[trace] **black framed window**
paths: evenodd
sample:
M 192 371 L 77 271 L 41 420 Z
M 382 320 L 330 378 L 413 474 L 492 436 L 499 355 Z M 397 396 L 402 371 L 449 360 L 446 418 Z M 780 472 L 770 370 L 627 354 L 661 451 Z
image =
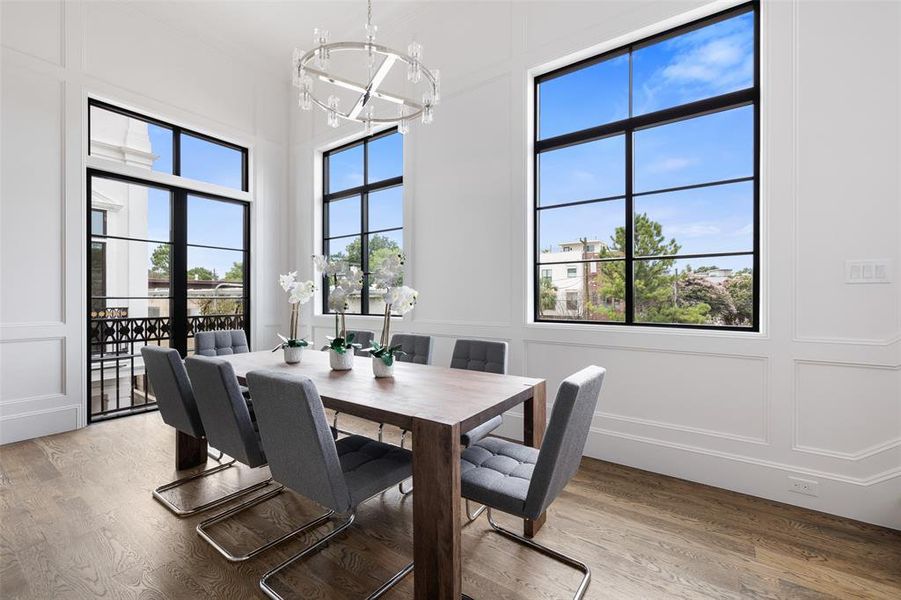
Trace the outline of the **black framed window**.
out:
M 326 152 L 323 157 L 323 220 L 322 224 L 323 254 L 334 260 L 340 260 L 359 267 L 364 273 L 364 285 L 358 297 L 351 298 L 348 314 L 379 315 L 384 313 L 384 290 L 370 284 L 369 272 L 375 270 L 385 257 L 403 251 L 403 137 L 393 128 Z M 331 282 L 323 282 L 323 311 L 328 312 L 328 295 Z
M 707 328 L 759 331 L 759 25 L 757 2 L 743 5 L 537 77 L 535 81 L 534 227 L 534 317 L 536 321 Z
M 250 332 L 250 204 L 224 195 L 197 192 L 181 184 L 160 183 L 150 172 L 161 172 L 242 190 L 247 188 L 247 149 L 195 134 L 177 126 L 91 100 L 89 106 L 90 153 L 148 171 L 148 175 L 127 175 L 93 167 L 87 170 L 89 276 L 87 328 L 88 332 L 88 414 L 91 421 L 155 409 L 155 396 L 144 371 L 139 347 L 150 344 L 176 348 L 183 357 L 193 352 L 196 332 L 236 328 Z

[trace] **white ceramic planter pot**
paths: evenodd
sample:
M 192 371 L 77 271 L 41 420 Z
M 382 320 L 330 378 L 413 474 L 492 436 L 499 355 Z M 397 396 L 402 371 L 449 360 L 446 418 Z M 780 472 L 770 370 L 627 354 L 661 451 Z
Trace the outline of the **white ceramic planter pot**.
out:
M 301 362 L 303 347 L 299 346 L 283 346 L 284 357 L 284 361 L 288 364 L 296 364 Z
M 353 366 L 354 353 L 353 349 L 347 350 L 343 353 L 339 353 L 333 349 L 329 349 L 329 354 L 330 366 L 332 370 L 341 371 L 351 370 Z
M 384 378 L 393 377 L 394 365 L 387 366 L 381 358 L 373 356 L 372 359 L 372 369 L 373 373 L 376 378 Z

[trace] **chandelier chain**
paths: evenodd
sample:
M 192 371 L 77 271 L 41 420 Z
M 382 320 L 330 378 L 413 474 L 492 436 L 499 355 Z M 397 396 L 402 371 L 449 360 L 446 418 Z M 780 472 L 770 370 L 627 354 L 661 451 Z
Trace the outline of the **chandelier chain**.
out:
M 367 0 L 367 7 L 368 5 L 367 14 L 367 25 L 370 26 L 372 25 L 372 0 Z

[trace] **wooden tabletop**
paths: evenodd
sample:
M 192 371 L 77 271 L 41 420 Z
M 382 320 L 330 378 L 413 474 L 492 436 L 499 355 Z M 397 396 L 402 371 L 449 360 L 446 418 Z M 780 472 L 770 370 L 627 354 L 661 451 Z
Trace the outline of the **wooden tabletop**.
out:
M 373 376 L 369 357 L 355 356 L 354 369 L 347 371 L 331 371 L 327 351 L 305 350 L 300 364 L 287 365 L 281 352 L 264 351 L 220 356 L 231 363 L 239 379 L 243 380 L 248 372 L 258 370 L 272 370 L 305 375 L 315 383 L 326 407 L 365 418 L 376 420 L 411 430 L 414 418 L 449 425 L 459 425 L 461 431 L 467 431 L 523 402 L 532 396 L 532 388 L 544 381 L 538 379 L 400 362 L 395 363 L 394 378 L 377 379 Z

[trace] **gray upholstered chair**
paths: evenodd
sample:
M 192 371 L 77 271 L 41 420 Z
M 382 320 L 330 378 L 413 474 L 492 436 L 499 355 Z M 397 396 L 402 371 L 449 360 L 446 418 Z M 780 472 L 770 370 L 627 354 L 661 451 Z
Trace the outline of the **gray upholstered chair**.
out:
M 202 356 L 217 356 L 244 353 L 250 352 L 245 330 L 217 330 L 213 331 L 196 332 L 195 337 L 195 354 Z
M 194 356 L 185 359 L 185 366 L 193 384 L 198 410 L 204 422 L 209 441 L 248 467 L 258 468 L 267 465 L 267 458 L 261 443 L 256 423 L 252 420 L 250 412 L 241 392 L 231 364 L 219 358 Z M 199 535 L 228 560 L 235 562 L 249 559 L 272 547 L 324 522 L 332 515 L 330 511 L 297 528 L 242 554 L 235 554 L 214 539 L 207 530 L 214 525 L 276 496 L 285 490 L 285 486 L 274 481 L 270 475 L 264 482 L 275 484 L 275 488 L 200 523 L 196 529 Z
M 146 374 L 155 397 L 160 414 L 164 422 L 184 434 L 200 439 L 205 439 L 206 433 L 196 404 L 192 386 L 182 360 L 177 350 L 156 346 L 144 346 L 141 351 Z M 266 484 L 256 484 L 235 491 L 200 505 L 192 507 L 180 507 L 171 502 L 163 493 L 190 482 L 230 468 L 236 461 L 233 457 L 231 460 L 188 477 L 182 478 L 159 487 L 152 492 L 154 498 L 179 517 L 186 517 L 221 505 L 243 495 L 261 488 Z
M 398 333 L 393 335 L 390 342 L 390 346 L 395 346 L 400 345 L 403 354 L 398 355 L 396 359 L 400 362 L 409 362 L 421 364 L 431 364 L 432 340 L 431 336 L 411 334 L 402 334 Z
M 370 346 L 372 341 L 374 338 L 374 333 L 370 331 L 356 330 L 347 330 L 348 335 L 353 334 L 354 335 L 353 342 L 361 344 L 361 347 L 354 350 L 355 356 L 365 356 L 369 354 L 365 350 Z M 328 345 L 321 347 L 322 352 L 329 349 Z
M 580 571 L 584 576 L 573 598 L 582 599 L 590 581 L 590 569 L 586 564 L 503 528 L 493 520 L 492 508 L 522 518 L 534 519 L 539 517 L 557 497 L 578 470 L 606 370 L 596 366 L 590 366 L 565 379 L 559 387 L 546 433 L 540 450 L 516 443 L 489 437 L 464 450 L 461 460 L 461 492 L 464 498 L 480 502 L 487 507 L 489 523 L 493 530 L 515 541 Z M 471 521 L 482 513 L 481 509 Z
M 320 396 L 314 384 L 307 377 L 275 371 L 255 371 L 246 375 L 253 397 L 258 398 L 258 419 L 263 443 L 266 448 L 273 477 L 293 490 L 346 517 L 343 521 L 320 540 L 267 572 L 260 580 L 260 587 L 269 597 L 277 600 L 281 598 L 268 581 L 285 568 L 319 550 L 353 523 L 357 505 L 411 476 L 413 456 L 409 451 L 360 436 L 350 436 L 335 440 L 329 428 Z M 377 589 L 369 598 L 378 598 L 413 569 L 412 562 Z

